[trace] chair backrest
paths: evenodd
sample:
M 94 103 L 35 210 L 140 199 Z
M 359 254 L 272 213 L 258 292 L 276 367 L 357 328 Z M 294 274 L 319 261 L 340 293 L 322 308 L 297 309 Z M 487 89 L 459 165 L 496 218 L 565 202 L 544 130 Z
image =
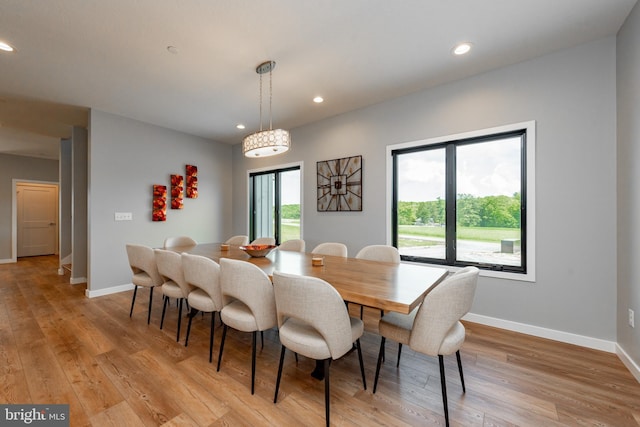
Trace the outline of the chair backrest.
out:
M 276 242 L 274 237 L 261 237 L 254 239 L 251 243 L 251 245 L 275 245 Z
M 220 311 L 222 307 L 222 297 L 220 281 L 220 268 L 219 264 L 209 258 L 203 256 L 184 253 L 181 255 L 184 278 L 187 283 L 203 290 L 207 293 L 213 302 L 216 311 Z
M 257 330 L 265 330 L 277 325 L 276 316 L 275 301 L 272 283 L 266 273 L 256 266 L 246 261 L 220 258 L 220 280 L 222 292 L 223 306 L 226 306 L 235 300 L 239 300 L 249 308 L 255 318 Z
M 193 288 L 193 286 L 187 283 L 184 277 L 181 255 L 177 252 L 161 249 L 155 249 L 154 251 L 159 273 L 164 277 L 165 283 L 171 281 L 178 285 L 182 291 L 184 299 L 186 298 Z
M 305 241 L 301 239 L 293 239 L 284 242 L 279 245 L 278 248 L 280 250 L 294 251 L 303 252 L 305 251 Z
M 351 349 L 354 340 L 351 331 L 351 324 L 348 312 L 342 298 L 335 288 L 325 281 L 318 278 L 288 274 L 274 271 L 273 276 L 273 284 L 275 295 L 278 324 L 280 328 L 288 318 L 293 318 L 308 324 L 321 334 L 326 342 L 333 359 L 337 359 L 345 354 Z
M 355 258 L 361 259 L 398 264 L 400 263 L 400 255 L 398 249 L 393 246 L 387 245 L 371 245 L 363 247 L 357 254 Z
M 133 274 L 146 273 L 151 278 L 153 285 L 161 285 L 164 281 L 158 270 L 155 257 L 154 251 L 151 247 L 135 244 L 126 244 L 126 249 L 129 263 Z
M 451 354 L 458 350 L 464 341 L 465 335 L 465 330 L 460 320 L 471 308 L 476 288 L 479 271 L 476 267 L 465 267 L 447 278 L 442 282 L 434 287 L 426 296 L 418 310 L 414 321 L 409 341 L 409 346 L 416 351 L 433 356 Z
M 243 246 L 248 244 L 249 242 L 249 237 L 245 235 L 237 235 L 230 237 L 225 243 L 232 245 L 236 245 Z
M 335 256 L 347 257 L 347 246 L 341 243 L 331 242 L 326 242 L 318 245 L 312 250 L 312 254 Z
M 179 246 L 184 246 L 195 245 L 198 243 L 190 237 L 186 236 L 174 236 L 172 237 L 168 237 L 164 240 L 163 247 L 165 248 Z

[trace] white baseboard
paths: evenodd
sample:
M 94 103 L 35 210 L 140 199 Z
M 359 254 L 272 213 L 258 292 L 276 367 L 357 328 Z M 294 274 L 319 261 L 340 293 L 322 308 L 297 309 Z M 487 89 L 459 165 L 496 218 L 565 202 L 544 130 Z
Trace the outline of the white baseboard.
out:
M 134 285 L 130 283 L 131 284 L 127 284 L 111 287 L 93 291 L 86 289 L 85 294 L 88 298 L 92 298 L 111 294 L 128 291 L 134 289 Z
M 616 344 L 616 353 L 625 366 L 626 366 L 639 383 L 640 381 L 640 366 L 634 362 L 624 350 L 620 346 Z
M 77 278 L 70 278 L 70 284 L 74 285 L 76 284 L 87 283 L 87 278 L 85 277 L 81 277 Z
M 486 316 L 469 313 L 462 318 L 472 322 L 535 336 L 571 344 L 612 353 L 616 353 L 617 343 L 615 342 L 550 329 Z
M 13 259 L 0 259 L 0 264 L 16 263 L 15 262 L 17 261 Z

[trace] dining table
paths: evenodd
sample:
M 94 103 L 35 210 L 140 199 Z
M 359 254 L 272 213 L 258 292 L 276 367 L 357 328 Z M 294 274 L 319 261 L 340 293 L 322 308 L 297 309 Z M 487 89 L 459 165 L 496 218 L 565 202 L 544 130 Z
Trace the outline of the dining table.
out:
M 271 278 L 274 271 L 319 278 L 331 284 L 338 292 L 344 301 L 382 310 L 407 314 L 414 310 L 422 301 L 427 293 L 447 276 L 448 270 L 444 268 L 427 266 L 410 263 L 391 263 L 354 258 L 314 254 L 305 252 L 279 250 L 275 248 L 264 257 L 252 257 L 237 245 L 226 245 L 229 249 L 223 249 L 222 243 L 201 243 L 192 245 L 177 246 L 165 248 L 173 251 L 205 256 L 217 262 L 222 258 L 228 258 L 247 261 L 259 267 Z M 320 256 L 323 265 L 317 266 L 311 261 Z
M 337 256 L 321 255 L 303 252 L 280 250 L 275 248 L 264 257 L 255 257 L 248 254 L 241 246 L 218 243 L 204 243 L 189 245 L 168 247 L 164 249 L 204 256 L 219 262 L 223 257 L 250 262 L 263 270 L 272 279 L 273 271 L 319 278 L 331 284 L 338 292 L 344 301 L 382 310 L 409 314 L 421 303 L 427 293 L 448 275 L 448 269 L 408 263 L 392 263 Z M 324 379 L 324 370 L 322 362 L 316 361 L 316 366 L 311 376 L 319 380 Z M 319 259 L 322 265 L 315 265 L 314 261 Z

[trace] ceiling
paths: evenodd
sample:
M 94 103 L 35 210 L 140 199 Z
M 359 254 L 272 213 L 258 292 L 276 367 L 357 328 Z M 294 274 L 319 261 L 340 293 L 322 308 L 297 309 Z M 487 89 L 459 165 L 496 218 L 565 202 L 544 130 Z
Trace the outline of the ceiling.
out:
M 3 0 L 0 4 L 0 40 L 15 46 L 15 53 L 0 52 L 0 152 L 56 159 L 59 139 L 70 135 L 70 126 L 87 126 L 89 108 L 97 109 L 230 144 L 239 143 L 245 135 L 259 129 L 259 77 L 254 68 L 265 60 L 277 61 L 273 74 L 273 125 L 289 129 L 393 98 L 615 34 L 635 4 L 636 0 L 290 0 L 111 0 L 107 1 L 61 0 L 42 2 Z M 464 40 L 474 43 L 471 53 L 458 57 L 450 53 L 454 45 Z M 263 117 L 268 127 L 268 78 L 265 82 Z M 316 105 L 311 99 L 320 94 L 326 102 Z M 238 123 L 245 124 L 246 130 L 235 129 Z

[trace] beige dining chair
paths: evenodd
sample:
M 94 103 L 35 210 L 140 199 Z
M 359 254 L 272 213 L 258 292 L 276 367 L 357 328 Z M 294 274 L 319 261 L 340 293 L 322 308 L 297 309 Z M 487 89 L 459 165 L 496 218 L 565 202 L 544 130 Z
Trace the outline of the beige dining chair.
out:
M 155 254 L 158 270 L 164 279 L 162 290 L 164 298 L 160 329 L 162 329 L 167 305 L 170 298 L 177 298 L 179 309 L 178 315 L 176 341 L 179 341 L 180 335 L 182 313 L 183 301 L 187 299 L 189 294 L 193 290 L 193 286 L 189 284 L 185 281 L 182 264 L 182 259 L 180 254 L 176 252 L 162 249 L 155 249 Z
M 279 245 L 278 248 L 280 250 L 291 251 L 304 252 L 305 250 L 305 241 L 301 239 L 293 239 L 284 242 Z
M 355 344 L 358 354 L 363 385 L 366 391 L 366 383 L 360 341 L 365 328 L 362 320 L 350 317 L 341 297 L 335 288 L 322 279 L 312 277 L 287 274 L 273 271 L 273 285 L 275 297 L 280 341 L 282 345 L 274 398 L 276 404 L 286 349 L 315 360 L 323 361 L 325 386 L 325 407 L 326 425 L 330 426 L 330 377 L 329 372 L 331 360 L 336 360 L 349 353 Z
M 147 322 L 149 325 L 151 314 L 154 287 L 163 285 L 164 281 L 158 270 L 153 249 L 147 246 L 135 244 L 127 244 L 126 248 L 129 264 L 133 274 L 132 278 L 132 282 L 134 286 L 134 291 L 131 304 L 130 317 L 132 316 L 134 306 L 137 292 L 139 286 L 149 288 L 149 294 L 148 317 Z
M 174 236 L 172 237 L 168 237 L 164 240 L 163 247 L 166 248 L 178 246 L 189 246 L 196 245 L 197 241 L 190 237 L 186 236 Z
M 249 237 L 245 235 L 236 235 L 231 237 L 224 243 L 232 245 L 244 246 L 248 244 L 249 242 Z
M 255 239 L 251 242 L 251 245 L 275 245 L 276 242 L 274 237 L 260 237 Z
M 395 264 L 399 264 L 401 259 L 398 249 L 396 247 L 389 245 L 369 245 L 362 248 L 356 255 L 356 259 L 361 259 L 379 262 L 383 262 Z M 363 319 L 364 310 L 364 306 L 360 306 L 360 318 Z M 380 311 L 382 317 L 384 315 L 384 311 Z
M 188 346 L 189 338 L 193 319 L 198 312 L 211 313 L 209 353 L 209 363 L 212 363 L 212 354 L 214 338 L 215 314 L 222 309 L 222 295 L 219 277 L 220 273 L 220 268 L 219 264 L 209 258 L 202 256 L 182 253 L 182 266 L 186 283 L 194 288 L 188 295 L 187 301 L 188 301 L 190 308 L 189 318 L 185 341 L 185 347 Z
M 326 242 L 318 245 L 312 250 L 311 254 L 334 256 L 347 257 L 348 251 L 347 247 L 344 243 L 330 242 Z
M 256 357 L 256 336 L 258 331 L 262 332 L 272 328 L 277 325 L 275 302 L 272 283 L 267 274 L 258 267 L 248 262 L 226 258 L 220 258 L 220 280 L 222 292 L 223 306 L 220 312 L 220 316 L 224 325 L 217 366 L 217 372 L 220 368 L 225 341 L 228 328 L 230 327 L 239 331 L 252 333 L 252 355 L 251 394 L 254 395 L 255 383 Z
M 459 351 L 465 339 L 465 327 L 459 320 L 470 310 L 475 293 L 479 271 L 476 267 L 466 267 L 453 274 L 429 291 L 421 305 L 409 315 L 392 312 L 381 318 L 378 325 L 379 333 L 382 337 L 375 375 L 373 393 L 376 392 L 381 364 L 384 353 L 385 342 L 387 338 L 399 342 L 397 367 L 399 363 L 402 344 L 406 344 L 415 351 L 432 356 L 438 356 L 439 362 L 442 395 L 446 425 L 449 426 L 448 402 L 446 391 L 446 383 L 444 365 L 444 355 L 456 354 L 457 361 L 463 392 L 466 392 L 460 355 Z

